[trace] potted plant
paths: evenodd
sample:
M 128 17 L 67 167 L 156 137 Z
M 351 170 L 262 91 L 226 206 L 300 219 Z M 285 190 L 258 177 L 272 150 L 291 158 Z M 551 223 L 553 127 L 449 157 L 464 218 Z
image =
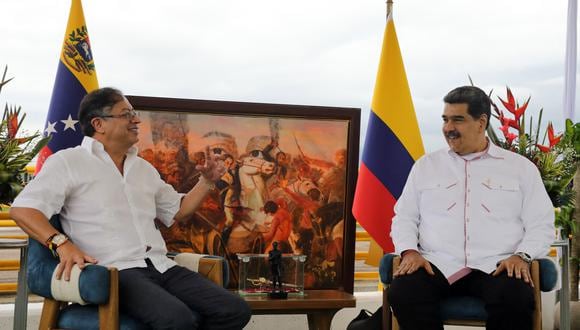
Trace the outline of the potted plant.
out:
M 520 106 L 516 99 L 508 86 L 505 99 L 496 97 L 501 103 L 502 109 L 492 100 L 492 91 L 489 96 L 492 101 L 493 116 L 499 121 L 502 137 L 498 137 L 490 124 L 488 131 L 488 135 L 493 142 L 501 147 L 518 153 L 528 158 L 538 167 L 546 190 L 555 208 L 555 225 L 562 237 L 570 237 L 572 245 L 570 263 L 570 285 L 572 289 L 570 293 L 571 309 L 580 309 L 578 286 L 580 246 L 580 240 L 575 236 L 580 225 L 580 207 L 575 209 L 575 205 L 580 205 L 580 194 L 575 193 L 580 185 L 580 171 L 579 167 L 580 153 L 580 123 L 574 123 L 570 120 L 566 120 L 566 127 L 564 133 L 557 135 L 551 122 L 547 124 L 546 128 L 542 130 L 542 115 L 543 111 L 541 108 L 535 127 L 532 116 L 526 121 L 526 112 L 530 97 Z M 580 320 L 572 320 L 572 324 L 580 324 Z M 576 183 L 575 188 L 572 182 Z
M 23 179 L 26 172 L 26 166 L 49 141 L 49 137 L 42 137 L 40 133 L 28 134 L 24 132 L 19 132 L 26 115 L 25 113 L 21 112 L 21 107 L 6 104 L 3 111 L 2 120 L 0 123 L 0 205 L 8 206 L 22 189 L 24 184 Z M 6 66 L 0 84 L 0 92 L 5 85 L 13 79 L 6 79 L 7 68 Z

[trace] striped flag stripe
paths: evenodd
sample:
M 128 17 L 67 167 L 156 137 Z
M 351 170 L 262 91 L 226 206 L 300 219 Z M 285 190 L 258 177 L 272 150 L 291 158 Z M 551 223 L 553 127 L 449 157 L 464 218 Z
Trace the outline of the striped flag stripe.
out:
M 378 179 L 383 186 L 397 199 L 401 194 L 409 172 L 414 162 L 408 151 L 402 144 L 398 138 L 386 124 L 371 111 L 364 149 L 371 152 L 365 152 L 362 157 L 362 161 L 365 165 Z

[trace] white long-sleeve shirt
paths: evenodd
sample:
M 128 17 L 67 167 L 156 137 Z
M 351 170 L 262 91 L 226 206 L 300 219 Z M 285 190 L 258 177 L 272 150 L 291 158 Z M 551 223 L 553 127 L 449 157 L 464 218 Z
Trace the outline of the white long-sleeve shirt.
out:
M 524 252 L 535 258 L 545 255 L 555 238 L 553 206 L 544 188 L 539 172 L 533 163 L 524 157 L 489 143 L 487 151 L 470 160 L 461 157 L 449 149 L 443 149 L 422 157 L 413 166 L 401 196 L 396 204 L 391 233 L 397 254 L 410 249 L 418 250 L 426 259 L 439 268 L 449 281 L 466 268 L 476 269 L 489 273 L 495 270 L 497 262 L 517 252 Z
M 154 219 L 158 218 L 167 226 L 172 225 L 174 215 L 178 212 L 182 195 L 178 193 L 161 179 L 155 168 L 137 155 L 135 146 L 128 151 L 124 166 L 123 176 L 119 171 L 101 143 L 91 137 L 85 137 L 80 146 L 60 151 L 49 157 L 44 164 L 42 170 L 24 189 L 11 206 L 35 208 L 41 212 L 48 218 L 59 212 L 64 231 L 79 248 L 89 255 L 97 259 L 101 265 L 116 267 L 120 270 L 135 267 L 146 267 L 145 258 L 149 258 L 157 269 L 162 272 L 175 265 L 174 261 L 166 257 L 166 245 L 159 231 L 155 226 Z

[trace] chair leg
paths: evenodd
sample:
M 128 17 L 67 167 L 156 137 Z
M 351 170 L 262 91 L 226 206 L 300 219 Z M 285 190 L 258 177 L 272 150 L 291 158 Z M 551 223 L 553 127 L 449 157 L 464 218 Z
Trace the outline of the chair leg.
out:
M 535 307 L 533 315 L 533 330 L 542 330 L 542 311 L 541 296 L 539 275 L 540 271 L 539 266 L 539 261 L 533 260 L 531 267 L 531 271 L 532 281 L 534 285 L 534 295 Z
M 56 328 L 59 312 L 62 307 L 63 303 L 49 298 L 45 298 L 44 301 L 39 324 L 39 329 L 51 329 Z
M 389 286 L 387 286 L 383 289 L 382 320 L 383 318 L 382 330 L 399 330 L 399 326 L 395 316 L 392 313 L 390 304 L 388 300 L 388 292 Z M 399 267 L 400 261 L 400 257 L 394 257 L 392 263 L 392 268 L 393 272 Z
M 391 326 L 392 314 L 388 300 L 387 294 L 388 290 L 388 287 L 385 287 L 383 290 L 382 314 L 382 330 L 391 330 Z
M 118 294 L 119 277 L 118 270 L 114 268 L 109 270 L 110 276 L 109 300 L 107 304 L 99 305 L 98 309 L 99 315 L 99 328 L 104 329 L 119 330 L 119 292 Z
M 399 330 L 399 325 L 397 320 L 393 313 L 391 319 L 391 330 Z M 393 263 L 392 268 L 394 273 L 398 268 L 400 264 L 401 258 L 398 256 L 393 259 Z

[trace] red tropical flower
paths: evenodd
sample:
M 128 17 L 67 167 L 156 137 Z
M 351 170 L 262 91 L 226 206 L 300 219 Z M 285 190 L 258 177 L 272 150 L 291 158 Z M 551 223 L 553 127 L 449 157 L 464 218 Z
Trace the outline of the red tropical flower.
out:
M 509 130 L 510 126 L 506 125 L 502 126 L 499 127 L 501 128 L 499 128 L 502 132 L 508 144 L 509 144 L 510 146 L 513 141 L 515 139 L 519 136 L 517 135 L 509 132 Z
M 536 145 L 542 152 L 546 153 L 551 151 L 553 147 L 557 145 L 560 141 L 562 137 L 563 133 L 557 136 L 555 136 L 553 126 L 551 122 L 549 122 L 547 128 L 548 138 L 549 142 L 549 146 L 545 146 L 537 144 Z
M 509 87 L 506 87 L 507 91 L 507 101 L 505 101 L 498 96 L 498 98 L 502 103 L 507 110 L 511 113 L 515 115 L 516 111 L 516 104 L 515 99 Z
M 18 113 L 16 112 L 9 112 L 7 120 L 8 138 L 12 139 L 16 136 L 18 129 Z
M 520 117 L 524 114 L 531 98 L 531 96 L 527 99 L 525 103 L 520 107 L 516 102 L 512 92 L 510 88 L 506 86 L 507 92 L 507 101 L 505 101 L 498 96 L 498 98 L 502 103 L 507 110 L 514 115 L 515 119 L 515 121 L 519 121 Z
M 562 137 L 562 134 L 561 134 L 557 136 L 554 135 L 554 130 L 551 122 L 550 122 L 547 129 L 549 142 L 551 148 L 558 144 L 560 141 Z
M 536 145 L 536 146 L 541 152 L 546 153 L 550 152 L 551 150 L 551 148 L 550 147 L 537 144 Z
M 517 107 L 514 114 L 516 122 L 517 121 L 519 121 L 520 117 L 524 114 L 526 110 L 528 105 L 531 98 L 531 95 L 521 107 Z
M 502 125 L 503 126 L 509 126 L 515 129 L 519 130 L 520 128 L 519 122 L 517 120 L 505 117 L 505 116 L 503 113 L 503 111 L 500 112 L 500 116 L 499 118 Z
M 508 143 L 509 144 L 511 145 L 514 139 L 515 139 L 519 136 L 517 135 L 512 133 L 508 133 L 505 137 Z

